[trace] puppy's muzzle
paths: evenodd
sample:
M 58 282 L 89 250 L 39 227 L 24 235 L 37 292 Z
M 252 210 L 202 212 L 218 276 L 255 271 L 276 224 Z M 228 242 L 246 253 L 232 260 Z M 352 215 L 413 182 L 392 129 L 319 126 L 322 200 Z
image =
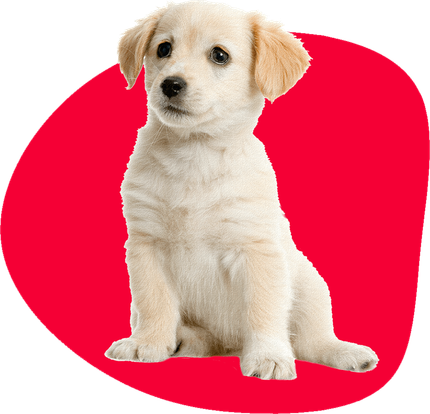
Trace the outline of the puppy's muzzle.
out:
M 169 99 L 178 95 L 182 92 L 183 93 L 186 88 L 187 84 L 186 84 L 185 80 L 179 77 L 167 77 L 160 85 L 162 89 L 164 95 L 166 95 Z

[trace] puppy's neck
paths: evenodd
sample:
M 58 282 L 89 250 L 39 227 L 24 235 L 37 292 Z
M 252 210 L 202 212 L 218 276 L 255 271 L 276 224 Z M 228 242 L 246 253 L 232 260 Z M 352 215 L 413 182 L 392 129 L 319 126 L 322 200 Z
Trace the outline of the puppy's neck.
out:
M 205 125 L 199 126 L 194 126 L 189 128 L 181 127 L 176 127 L 164 124 L 150 109 L 148 116 L 148 120 L 145 128 L 150 129 L 155 141 L 159 139 L 162 139 L 171 144 L 180 144 L 191 143 L 197 141 L 203 143 L 223 145 L 233 147 L 253 136 L 253 130 L 256 125 L 248 122 L 240 124 L 226 126 L 218 128 L 212 128 Z

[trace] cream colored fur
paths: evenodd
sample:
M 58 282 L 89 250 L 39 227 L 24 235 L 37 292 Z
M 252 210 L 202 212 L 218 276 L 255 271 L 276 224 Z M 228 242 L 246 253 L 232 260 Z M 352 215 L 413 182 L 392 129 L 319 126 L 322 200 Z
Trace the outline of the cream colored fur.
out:
M 132 87 L 144 61 L 146 87 L 148 95 L 148 122 L 140 131 L 121 189 L 129 237 L 125 247 L 132 296 L 131 315 L 132 336 L 112 344 L 106 354 L 111 359 L 154 362 L 177 356 L 239 355 L 243 374 L 268 379 L 292 379 L 296 377 L 294 359 L 300 359 L 344 370 L 363 371 L 374 369 L 378 359 L 370 348 L 338 340 L 333 331 L 329 291 L 326 284 L 309 261 L 294 245 L 288 223 L 279 205 L 275 175 L 262 143 L 252 134 L 266 97 L 273 100 L 293 86 L 306 70 L 310 58 L 299 40 L 255 14 L 249 14 L 211 3 L 194 2 L 176 5 L 158 11 L 127 32 L 121 41 L 119 51 L 121 69 Z M 179 97 L 168 100 L 160 85 L 168 76 L 179 76 L 187 82 L 187 88 Z M 221 47 L 231 58 L 225 65 L 218 65 L 208 58 L 214 46 Z M 172 44 L 171 56 L 163 58 L 157 56 L 157 47 L 166 40 Z M 176 110 L 165 110 L 170 103 Z

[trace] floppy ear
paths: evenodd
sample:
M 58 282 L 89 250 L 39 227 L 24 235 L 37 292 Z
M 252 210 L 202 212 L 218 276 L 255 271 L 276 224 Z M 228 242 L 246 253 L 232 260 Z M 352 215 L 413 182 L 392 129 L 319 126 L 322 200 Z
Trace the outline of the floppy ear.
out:
M 128 83 L 127 89 L 131 89 L 135 82 L 143 65 L 143 60 L 149 43 L 156 29 L 158 22 L 165 11 L 165 9 L 160 9 L 145 19 L 139 20 L 137 26 L 126 31 L 120 41 L 118 48 L 118 54 L 121 72 L 123 73 Z
M 255 76 L 256 82 L 263 95 L 272 102 L 278 97 L 287 92 L 302 77 L 309 65 L 310 57 L 307 52 L 302 46 L 302 42 L 291 34 L 283 31 L 280 24 L 273 23 L 265 21 L 260 15 L 256 14 L 251 16 L 251 21 L 254 39 L 255 55 Z

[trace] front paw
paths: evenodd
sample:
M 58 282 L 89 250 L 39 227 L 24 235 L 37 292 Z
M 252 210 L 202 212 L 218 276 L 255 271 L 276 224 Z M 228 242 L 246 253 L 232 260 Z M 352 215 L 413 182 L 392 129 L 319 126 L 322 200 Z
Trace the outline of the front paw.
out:
M 244 376 L 250 376 L 257 377 L 261 379 L 291 380 L 296 378 L 296 372 L 294 358 L 287 356 L 282 356 L 274 354 L 256 353 L 245 354 L 241 359 L 241 369 Z
M 111 359 L 116 360 L 134 361 L 143 362 L 160 362 L 166 360 L 173 354 L 174 350 L 169 347 L 163 346 L 156 346 L 145 343 L 145 341 L 130 337 L 114 342 L 108 350 L 106 351 L 105 356 Z

